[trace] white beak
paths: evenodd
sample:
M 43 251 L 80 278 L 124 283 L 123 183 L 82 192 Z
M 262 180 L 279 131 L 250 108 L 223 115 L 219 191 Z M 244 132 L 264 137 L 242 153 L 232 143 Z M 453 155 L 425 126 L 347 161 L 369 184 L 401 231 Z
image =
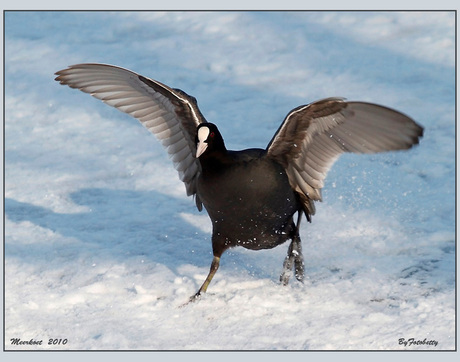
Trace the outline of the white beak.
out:
M 208 146 L 208 143 L 203 142 L 205 141 L 200 141 L 197 146 L 196 158 L 198 158 L 204 153 Z

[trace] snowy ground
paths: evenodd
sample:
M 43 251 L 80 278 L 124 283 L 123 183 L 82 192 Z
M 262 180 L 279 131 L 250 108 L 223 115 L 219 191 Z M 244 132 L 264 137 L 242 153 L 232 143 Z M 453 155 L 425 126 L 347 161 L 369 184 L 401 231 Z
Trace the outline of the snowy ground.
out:
M 157 13 L 7 12 L 5 18 L 5 349 L 147 350 L 453 350 L 455 345 L 455 13 L 343 12 Z M 80 92 L 61 86 L 54 79 L 53 72 L 80 62 L 104 62 L 125 67 L 195 95 L 206 118 L 218 124 L 229 148 L 265 147 L 289 109 L 324 97 L 337 96 L 383 104 L 407 113 L 426 128 L 420 146 L 408 152 L 368 156 L 345 155 L 333 166 L 312 224 L 303 223 L 302 230 L 307 279 L 303 286 L 294 281 L 285 288 L 278 283 L 287 244 L 272 250 L 253 252 L 237 248 L 225 254 L 207 295 L 198 302 L 179 308 L 202 284 L 211 263 L 210 221 L 195 209 L 161 145 L 137 121 Z M 43 341 L 43 345 L 33 346 L 11 344 L 11 339 Z M 411 339 L 438 343 L 417 345 L 399 343 Z

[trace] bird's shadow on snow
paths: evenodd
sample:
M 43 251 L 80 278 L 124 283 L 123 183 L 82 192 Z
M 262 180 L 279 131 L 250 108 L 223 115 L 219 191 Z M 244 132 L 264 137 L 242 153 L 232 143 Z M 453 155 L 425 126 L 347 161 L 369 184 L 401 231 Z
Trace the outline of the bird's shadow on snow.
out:
M 207 270 L 212 259 L 211 234 L 205 231 L 206 215 L 201 216 L 194 208 L 193 200 L 177 198 L 154 191 L 120 190 L 97 188 L 87 188 L 70 194 L 70 200 L 86 211 L 64 213 L 56 212 L 49 208 L 19 201 L 5 197 L 5 214 L 8 220 L 16 224 L 8 224 L 9 228 L 19 228 L 5 233 L 5 257 L 17 258 L 29 265 L 45 264 L 50 268 L 59 265 L 59 260 L 66 263 L 70 260 L 77 262 L 93 258 L 104 261 L 109 264 L 125 263 L 131 258 L 138 258 L 153 263 L 164 265 L 176 275 L 184 274 L 179 268 L 189 265 Z M 223 266 L 229 273 L 253 275 L 248 278 L 276 280 L 282 270 L 281 266 L 285 251 L 278 247 L 276 252 L 268 251 L 255 253 L 237 248 L 225 256 Z M 443 261 L 433 259 L 427 267 L 426 259 L 406 268 L 394 276 L 406 284 L 417 280 L 425 284 Z M 322 272 L 313 273 L 311 282 L 320 279 L 334 277 L 335 273 L 332 269 L 330 274 Z M 443 251 L 448 254 L 453 254 L 454 245 Z M 29 228 L 22 233 L 21 227 Z M 445 274 L 450 268 L 450 261 Z M 447 283 L 451 285 L 451 277 Z M 350 279 L 353 275 L 344 277 Z M 32 223 L 27 226 L 24 222 Z M 28 236 L 32 240 L 25 240 Z
M 75 212 L 61 213 L 45 207 L 23 202 L 10 198 L 5 198 L 5 214 L 8 219 L 16 224 L 8 227 L 24 227 L 21 222 L 28 222 L 32 224 L 26 227 L 33 228 L 20 237 L 23 241 L 7 240 L 21 231 L 12 229 L 6 236 L 5 245 L 5 257 L 16 257 L 29 264 L 46 263 L 49 258 L 69 258 L 73 260 L 85 260 L 96 257 L 100 260 L 105 258 L 107 263 L 123 263 L 130 258 L 136 258 L 164 265 L 176 273 L 181 274 L 179 269 L 186 264 L 207 270 L 212 260 L 210 222 L 206 213 L 197 211 L 191 198 L 185 199 L 177 198 L 154 191 L 120 190 L 97 188 L 86 188 L 70 194 L 70 201 L 84 208 L 85 212 Z M 283 248 L 278 247 L 276 251 L 271 250 L 254 253 L 241 248 L 237 248 L 226 253 L 222 266 L 226 271 L 247 274 L 259 279 L 277 280 L 282 270 L 282 264 L 285 254 L 286 243 Z M 35 232 L 46 233 L 52 236 L 48 237 L 30 235 Z M 48 264 L 50 268 L 58 263 Z M 33 240 L 23 240 L 29 236 Z
M 209 265 L 212 257 L 210 235 L 188 222 L 181 214 L 187 213 L 197 217 L 192 200 L 179 200 L 167 195 L 151 191 L 115 190 L 98 188 L 80 189 L 69 196 L 74 204 L 85 207 L 86 211 L 74 213 L 60 213 L 48 208 L 18 201 L 10 198 L 5 198 L 5 216 L 14 223 L 29 222 L 45 230 L 55 236 L 52 242 L 31 236 L 32 240 L 22 243 L 8 242 L 8 235 L 5 241 L 5 256 L 18 257 L 30 262 L 58 253 L 68 247 L 79 250 L 75 258 L 89 250 L 93 250 L 109 258 L 119 261 L 127 257 L 139 255 L 148 260 L 164 264 L 174 269 L 179 265 L 189 263 L 200 267 Z M 14 235 L 14 229 L 9 235 Z

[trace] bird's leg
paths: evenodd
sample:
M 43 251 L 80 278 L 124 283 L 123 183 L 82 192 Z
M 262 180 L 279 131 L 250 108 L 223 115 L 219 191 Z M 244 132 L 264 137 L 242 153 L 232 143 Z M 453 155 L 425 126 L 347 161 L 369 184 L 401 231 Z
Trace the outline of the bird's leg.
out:
M 209 273 L 206 279 L 196 294 L 191 297 L 190 300 L 191 302 L 194 301 L 201 296 L 201 293 L 205 293 L 212 279 L 217 271 L 219 267 L 220 259 L 220 257 L 216 256 L 214 256 L 213 261 L 212 261 Z
M 281 281 L 283 285 L 288 285 L 291 271 L 294 266 L 295 275 L 296 279 L 303 283 L 304 273 L 304 266 L 303 257 L 301 249 L 301 241 L 299 236 L 295 236 L 292 241 L 288 249 L 288 252 L 283 264 L 283 271 L 280 277 L 280 281 Z
M 304 278 L 304 263 L 302 251 L 301 242 L 300 236 L 297 236 L 293 242 L 294 244 L 293 252 L 294 256 L 294 264 L 295 276 L 298 281 L 303 282 Z
M 283 271 L 280 277 L 280 281 L 283 285 L 287 285 L 289 282 L 290 275 L 293 265 L 294 260 L 292 254 L 293 242 L 292 240 L 289 246 L 288 250 L 287 255 L 283 263 Z
M 284 261 L 283 266 L 283 271 L 280 277 L 280 281 L 283 285 L 287 285 L 289 282 L 290 274 L 294 265 L 295 276 L 298 281 L 303 282 L 304 274 L 304 264 L 301 246 L 301 241 L 299 233 L 299 228 L 301 216 L 300 212 L 297 223 L 295 227 L 295 231 L 288 249 L 287 255 Z

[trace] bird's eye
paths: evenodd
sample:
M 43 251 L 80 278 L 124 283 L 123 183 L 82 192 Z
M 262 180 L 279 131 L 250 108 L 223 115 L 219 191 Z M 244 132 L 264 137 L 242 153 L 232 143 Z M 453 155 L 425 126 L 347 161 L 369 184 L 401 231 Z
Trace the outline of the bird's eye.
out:
M 215 136 L 214 132 L 211 132 L 209 135 L 209 137 L 213 138 Z

